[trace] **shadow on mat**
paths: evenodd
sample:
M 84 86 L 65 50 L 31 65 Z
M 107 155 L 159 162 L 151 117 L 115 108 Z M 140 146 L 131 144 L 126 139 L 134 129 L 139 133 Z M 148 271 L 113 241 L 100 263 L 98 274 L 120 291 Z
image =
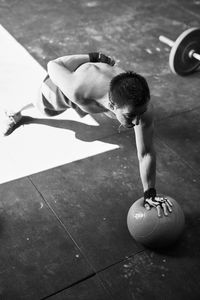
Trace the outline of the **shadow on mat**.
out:
M 44 125 L 52 127 L 64 129 L 73 131 L 75 134 L 76 138 L 83 141 L 90 142 L 100 139 L 104 137 L 107 137 L 108 131 L 108 124 L 103 123 L 103 120 L 102 123 L 101 121 L 99 126 L 92 125 L 88 125 L 77 121 L 70 120 L 56 119 L 34 118 L 27 116 L 23 116 L 19 123 L 17 123 L 13 130 L 15 130 L 19 127 L 23 125 L 33 124 L 37 124 Z M 110 125 L 114 133 L 119 133 L 118 129 L 119 125 L 115 119 L 114 123 Z M 128 129 L 122 128 L 120 128 L 120 131 L 124 131 Z

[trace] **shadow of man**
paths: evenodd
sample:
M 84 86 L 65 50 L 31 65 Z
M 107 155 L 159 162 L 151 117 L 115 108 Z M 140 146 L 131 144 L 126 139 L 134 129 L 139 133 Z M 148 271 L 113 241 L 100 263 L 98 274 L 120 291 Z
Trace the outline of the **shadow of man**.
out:
M 22 118 L 19 123 L 17 123 L 14 129 L 15 130 L 19 127 L 23 125 L 33 124 L 37 124 L 58 128 L 69 130 L 75 132 L 75 137 L 81 141 L 90 142 L 97 140 L 101 140 L 101 139 L 120 132 L 123 131 L 128 130 L 124 128 L 119 128 L 119 124 L 117 120 L 108 120 L 108 118 L 102 114 L 97 114 L 99 115 L 92 116 L 99 124 L 98 126 L 94 125 L 89 125 L 78 121 L 70 120 L 59 119 L 41 118 L 35 118 L 27 116 L 22 116 Z

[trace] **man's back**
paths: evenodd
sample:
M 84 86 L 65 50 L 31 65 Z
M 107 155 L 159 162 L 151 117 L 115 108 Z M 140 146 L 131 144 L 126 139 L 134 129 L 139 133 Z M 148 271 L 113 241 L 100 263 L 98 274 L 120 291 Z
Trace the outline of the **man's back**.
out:
M 82 65 L 74 72 L 75 94 L 76 104 L 84 104 L 85 101 L 88 102 L 92 100 L 98 103 L 108 109 L 108 92 L 111 79 L 115 76 L 124 71 L 117 67 L 113 66 L 103 63 L 87 63 Z

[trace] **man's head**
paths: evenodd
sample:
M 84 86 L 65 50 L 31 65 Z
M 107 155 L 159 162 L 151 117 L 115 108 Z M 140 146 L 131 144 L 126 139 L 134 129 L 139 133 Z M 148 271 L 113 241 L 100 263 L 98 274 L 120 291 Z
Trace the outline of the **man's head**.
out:
M 138 74 L 131 71 L 121 73 L 114 77 L 113 78 L 110 83 L 109 96 L 109 101 L 110 107 L 115 113 L 117 118 L 122 125 L 126 127 L 132 127 L 139 124 L 140 117 L 147 109 L 148 104 L 150 99 L 150 93 L 148 85 L 144 77 Z

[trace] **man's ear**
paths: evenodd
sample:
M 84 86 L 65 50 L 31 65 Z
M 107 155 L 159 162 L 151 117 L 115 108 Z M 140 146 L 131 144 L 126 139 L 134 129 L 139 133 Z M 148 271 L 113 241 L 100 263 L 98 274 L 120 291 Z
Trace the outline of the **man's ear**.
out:
M 113 110 L 114 110 L 114 104 L 110 102 L 108 104 L 110 109 Z

